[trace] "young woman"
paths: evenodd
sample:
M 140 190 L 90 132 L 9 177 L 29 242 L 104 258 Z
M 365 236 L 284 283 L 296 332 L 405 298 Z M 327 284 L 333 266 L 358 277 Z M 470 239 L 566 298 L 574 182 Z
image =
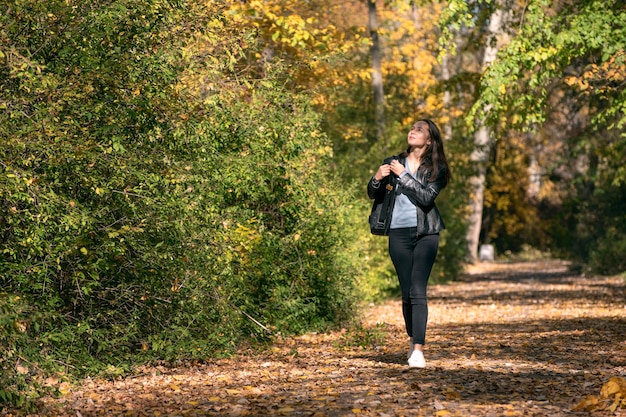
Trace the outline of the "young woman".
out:
M 368 195 L 372 199 L 389 187 L 395 187 L 391 204 L 391 218 L 389 228 L 389 253 L 397 274 L 402 294 L 402 310 L 407 333 L 410 338 L 408 361 L 409 367 L 423 368 L 425 364 L 423 352 L 428 317 L 427 296 L 427 284 L 437 254 L 439 242 L 439 232 L 445 228 L 444 224 L 435 204 L 436 197 L 451 179 L 449 167 L 446 158 L 440 132 L 435 123 L 428 119 L 420 119 L 412 127 L 408 134 L 408 148 L 397 157 L 387 158 L 370 180 L 368 184 Z

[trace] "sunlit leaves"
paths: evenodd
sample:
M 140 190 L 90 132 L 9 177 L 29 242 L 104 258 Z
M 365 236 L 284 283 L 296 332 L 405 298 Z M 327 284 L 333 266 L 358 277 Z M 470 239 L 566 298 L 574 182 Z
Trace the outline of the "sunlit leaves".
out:
M 582 398 L 572 410 L 573 411 L 585 411 L 590 412 L 594 411 L 605 410 L 611 413 L 615 413 L 619 409 L 626 409 L 626 381 L 624 378 L 616 377 L 612 377 L 601 387 L 599 395 L 588 395 Z
M 349 260 L 338 259 L 335 247 L 343 242 L 342 188 L 332 186 L 329 161 L 332 149 L 307 99 L 284 87 L 297 75 L 279 59 L 267 66 L 260 60 L 259 28 L 237 14 L 238 2 L 117 1 L 102 5 L 91 2 L 23 2 L 2 20 L 1 39 L 12 45 L 1 61 L 3 95 L 0 128 L 6 140 L 0 150 L 0 221 L 2 237 L 2 289 L 20 295 L 43 313 L 35 321 L 44 331 L 27 335 L 34 349 L 23 353 L 37 359 L 42 348 L 62 353 L 64 363 L 80 372 L 99 370 L 113 376 L 125 367 L 111 364 L 135 354 L 154 358 L 199 357 L 232 350 L 240 339 L 266 338 L 271 327 L 290 333 L 323 327 L 348 316 L 351 292 Z M 316 20 L 274 15 L 275 21 L 296 44 L 285 43 L 285 48 L 313 48 L 324 36 L 312 28 Z M 54 18 L 37 20 L 29 11 L 35 7 Z M 1 374 L 15 376 L 14 367 Z
M 439 57 L 440 61 L 442 57 L 445 53 L 456 54 L 456 45 L 453 41 L 455 35 L 463 28 L 471 28 L 475 26 L 475 22 L 474 17 L 470 11 L 470 7 L 469 2 L 462 0 L 450 0 L 443 9 L 439 18 L 439 24 L 442 29 L 442 35 L 438 40 L 438 45 L 440 49 Z
M 626 16 L 626 11 L 616 6 L 605 7 L 605 3 L 594 1 L 585 2 L 579 6 L 570 6 L 571 12 L 554 15 L 550 10 L 551 2 L 531 3 L 526 11 L 521 29 L 486 73 L 482 85 L 481 97 L 475 108 L 483 108 L 481 103 L 491 103 L 492 123 L 501 115 L 513 111 L 522 116 L 518 124 L 522 126 L 531 126 L 543 122 L 546 114 L 548 89 L 555 81 L 561 79 L 595 101 L 607 101 L 612 104 L 596 115 L 597 126 L 607 126 L 608 119 L 602 111 L 621 121 L 624 117 L 616 107 L 617 102 L 611 99 L 623 90 L 618 81 L 624 78 L 623 65 L 626 42 L 623 29 Z M 585 69 L 579 70 L 579 62 L 591 61 Z M 502 86 L 506 87 L 508 95 L 501 95 Z M 598 88 L 589 89 L 594 82 Z M 577 71 L 577 75 L 570 74 Z

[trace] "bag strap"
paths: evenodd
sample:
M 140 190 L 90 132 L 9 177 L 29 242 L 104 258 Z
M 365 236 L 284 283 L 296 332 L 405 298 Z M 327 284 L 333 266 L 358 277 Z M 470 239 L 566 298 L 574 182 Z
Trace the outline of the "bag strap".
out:
M 391 195 L 395 189 L 395 177 L 392 176 L 388 184 L 386 185 L 386 189 L 382 208 L 379 214 L 378 222 L 384 223 L 388 214 L 389 205 L 391 204 Z

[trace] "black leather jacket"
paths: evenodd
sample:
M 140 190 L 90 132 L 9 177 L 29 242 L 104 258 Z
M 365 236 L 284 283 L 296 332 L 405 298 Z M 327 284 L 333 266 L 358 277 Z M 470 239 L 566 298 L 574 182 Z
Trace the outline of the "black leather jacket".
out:
M 445 168 L 440 169 L 436 179 L 430 183 L 429 179 L 432 173 L 420 166 L 416 174 L 416 178 L 406 174 L 398 178 L 394 173 L 380 181 L 376 187 L 372 177 L 369 182 L 367 188 L 369 198 L 374 199 L 378 193 L 382 192 L 391 181 L 391 176 L 395 177 L 395 183 L 396 191 L 393 196 L 395 202 L 395 194 L 402 193 L 406 195 L 417 207 L 417 232 L 418 236 L 438 233 L 446 228 L 434 201 L 442 188 L 443 180 L 445 173 Z M 399 158 L 400 162 L 405 166 L 405 158 Z M 388 163 L 394 158 L 388 158 L 382 163 Z M 393 201 L 390 205 L 390 210 L 393 210 Z

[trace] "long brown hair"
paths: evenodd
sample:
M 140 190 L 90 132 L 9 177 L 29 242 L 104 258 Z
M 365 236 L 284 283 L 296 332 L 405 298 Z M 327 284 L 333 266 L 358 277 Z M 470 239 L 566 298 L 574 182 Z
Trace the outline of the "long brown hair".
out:
M 440 131 L 436 124 L 430 119 L 422 118 L 424 119 L 419 119 L 414 123 L 421 122 L 425 122 L 428 126 L 428 130 L 431 143 L 428 145 L 422 158 L 425 168 L 431 171 L 429 182 L 435 181 L 439 175 L 439 171 L 443 170 L 442 189 L 451 181 L 452 177 L 445 153 Z M 411 149 L 408 146 L 407 150 L 401 153 L 400 157 L 407 157 Z

